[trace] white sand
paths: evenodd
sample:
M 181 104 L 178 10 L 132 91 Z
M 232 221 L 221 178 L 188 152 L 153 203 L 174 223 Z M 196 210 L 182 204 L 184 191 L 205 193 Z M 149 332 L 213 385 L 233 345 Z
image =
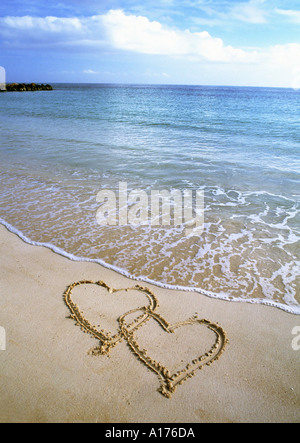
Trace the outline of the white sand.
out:
M 300 317 L 271 307 L 214 300 L 198 294 L 167 290 L 146 284 L 160 302 L 156 312 L 170 324 L 181 322 L 198 313 L 200 319 L 205 318 L 220 325 L 226 332 L 230 342 L 220 359 L 183 383 L 169 400 L 159 393 L 160 382 L 158 376 L 139 360 L 124 340 L 111 350 L 109 356 L 92 356 L 87 352 L 100 342 L 82 331 L 69 316 L 70 312 L 62 296 L 69 284 L 85 279 L 95 281 L 102 280 L 109 286 L 115 288 L 131 288 L 138 283 L 96 264 L 73 262 L 53 253 L 47 249 L 28 245 L 0 226 L 0 297 L 1 301 L 0 326 L 5 328 L 7 337 L 7 350 L 0 352 L 0 422 L 53 423 L 71 422 L 142 423 L 248 422 L 300 422 L 300 379 L 299 374 L 300 352 L 292 349 L 292 329 L 300 324 Z M 180 328 L 170 335 L 152 318 L 135 333 L 138 344 L 147 347 L 149 355 L 174 370 L 209 349 L 214 337 L 196 325 Z M 89 320 L 99 323 L 103 329 L 118 333 L 117 317 L 130 310 L 147 305 L 147 296 L 129 291 L 127 303 L 126 293 L 110 294 L 99 287 L 83 285 L 73 290 L 74 299 Z

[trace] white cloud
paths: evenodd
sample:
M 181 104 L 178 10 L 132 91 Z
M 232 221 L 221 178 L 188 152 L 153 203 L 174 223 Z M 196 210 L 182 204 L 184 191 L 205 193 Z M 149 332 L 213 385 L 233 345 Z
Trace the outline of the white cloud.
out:
M 272 86 L 291 87 L 295 89 L 300 89 L 300 44 L 296 43 L 290 43 L 292 44 L 280 45 L 276 45 L 272 46 L 266 50 L 259 53 L 259 59 L 257 65 L 257 71 L 260 72 L 260 75 L 266 86 Z
M 38 48 L 58 46 L 64 47 L 71 43 L 82 39 L 84 35 L 84 26 L 80 19 L 76 18 L 62 18 L 49 16 L 47 17 L 33 17 L 29 16 L 19 17 L 9 16 L 11 17 L 0 17 L 0 37 L 2 36 L 5 42 L 5 45 L 9 47 L 25 48 Z
M 276 9 L 276 12 L 281 15 L 288 17 L 292 22 L 296 23 L 300 23 L 300 11 L 298 10 L 288 10 Z
M 298 69 L 300 68 L 300 44 L 296 43 L 281 45 L 276 45 L 271 47 L 268 52 L 267 56 L 270 63 L 274 64 L 276 66 L 284 67 Z
M 266 0 L 251 0 L 247 3 L 240 3 L 232 7 L 230 11 L 230 17 L 234 19 L 254 24 L 263 24 L 267 22 L 267 18 L 266 17 L 267 13 L 262 7 Z
M 300 44 L 294 43 L 282 45 L 278 44 L 267 48 L 258 48 L 254 50 L 245 50 L 225 44 L 222 39 L 211 36 L 207 31 L 195 32 L 167 27 L 156 21 L 151 21 L 146 17 L 126 14 L 121 10 L 112 10 L 105 14 L 79 18 L 37 17 L 0 17 L 0 35 L 8 47 L 21 48 L 58 48 L 63 51 L 85 51 L 89 50 L 94 54 L 101 54 L 102 49 L 125 51 L 139 54 L 158 55 L 172 58 L 172 64 L 178 61 L 181 70 L 185 64 L 201 62 L 202 67 L 212 62 L 226 65 L 238 77 L 239 73 L 248 71 L 254 76 L 261 71 L 271 84 L 274 78 L 278 84 L 293 84 L 295 76 L 299 79 L 300 59 Z M 241 3 L 232 9 L 243 19 L 258 23 L 265 17 L 259 13 L 259 5 L 263 4 L 262 0 L 251 0 L 241 10 Z M 99 74 L 91 69 L 87 69 L 81 72 L 87 75 Z M 164 67 L 158 67 L 157 72 L 167 69 L 169 73 L 169 66 L 165 62 Z M 298 16 L 294 10 L 287 15 L 295 20 Z M 168 77 L 162 73 L 162 77 Z
M 92 75 L 96 74 L 100 73 L 99 72 L 89 69 L 87 69 L 82 72 L 85 74 Z
M 47 17 L 43 18 L 24 16 L 26 17 L 10 17 L 0 18 L 0 34 L 6 38 L 8 45 L 29 44 L 41 45 L 46 42 L 48 46 L 52 44 L 63 46 L 73 44 L 79 47 L 85 46 L 99 48 L 104 44 L 109 47 L 144 54 L 174 56 L 186 56 L 195 57 L 214 62 L 247 62 L 253 55 L 240 49 L 225 45 L 221 39 L 213 37 L 207 32 L 192 32 L 188 30 L 182 30 L 168 28 L 156 21 L 151 21 L 147 18 L 142 16 L 127 15 L 121 10 L 111 10 L 107 14 L 81 18 L 67 18 Z
M 79 18 L 61 18 L 50 16 L 43 18 L 27 16 L 23 17 L 7 17 L 1 18 L 1 24 L 9 29 L 22 30 L 24 31 L 33 29 L 48 32 L 55 33 L 80 31 L 82 28 L 82 24 Z
M 113 46 L 120 49 L 132 51 L 145 54 L 177 56 L 196 56 L 210 61 L 227 62 L 234 61 L 239 62 L 243 62 L 247 60 L 249 55 L 242 50 L 229 46 L 225 46 L 221 39 L 212 37 L 208 32 L 192 32 L 188 30 L 182 31 L 168 28 L 155 21 L 149 21 L 146 17 L 130 15 L 126 15 L 122 10 L 114 10 L 103 16 L 103 23 L 110 41 Z

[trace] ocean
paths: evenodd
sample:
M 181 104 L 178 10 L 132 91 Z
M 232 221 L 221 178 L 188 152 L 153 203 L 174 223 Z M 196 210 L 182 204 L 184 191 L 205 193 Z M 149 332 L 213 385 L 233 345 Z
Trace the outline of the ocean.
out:
M 31 244 L 42 244 L 71 259 L 95 261 L 131 277 L 166 287 L 184 289 L 227 300 L 268 304 L 300 315 L 300 92 L 292 89 L 182 86 L 56 84 L 53 91 L 0 93 L 0 222 Z M 96 195 L 105 189 L 118 197 L 119 183 L 126 183 L 129 192 L 139 190 L 150 196 L 152 191 L 204 192 L 204 225 L 201 235 L 186 235 L 186 225 L 162 224 L 115 224 L 99 225 L 96 215 L 100 205 Z

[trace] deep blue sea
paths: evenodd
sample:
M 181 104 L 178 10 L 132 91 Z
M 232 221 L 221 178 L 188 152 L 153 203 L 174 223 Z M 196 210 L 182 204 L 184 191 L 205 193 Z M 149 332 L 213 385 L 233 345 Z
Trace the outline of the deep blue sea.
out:
M 50 91 L 0 94 L 0 219 L 7 227 L 33 243 L 46 244 L 73 259 L 83 258 L 103 263 L 127 275 L 169 287 L 180 287 L 201 292 L 213 297 L 270 304 L 300 314 L 300 92 L 290 89 L 176 86 L 80 85 L 58 84 Z M 186 236 L 184 226 L 99 226 L 95 216 L 100 203 L 95 200 L 98 192 L 105 189 L 117 193 L 120 182 L 127 183 L 128 191 L 138 189 L 150 194 L 152 190 L 204 191 L 204 229 L 201 237 Z

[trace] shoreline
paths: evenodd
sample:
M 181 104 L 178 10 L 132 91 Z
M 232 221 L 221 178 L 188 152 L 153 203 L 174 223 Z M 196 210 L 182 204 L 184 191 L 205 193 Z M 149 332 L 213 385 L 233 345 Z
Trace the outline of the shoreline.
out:
M 165 324 L 181 326 L 198 313 L 200 319 L 208 319 L 226 332 L 229 342 L 219 360 L 199 371 L 177 388 L 170 399 L 160 395 L 158 375 L 139 360 L 124 339 L 107 355 L 90 355 L 89 350 L 98 345 L 96 338 L 82 332 L 69 317 L 70 312 L 64 301 L 64 293 L 71 284 L 84 281 L 105 282 L 106 287 L 116 289 L 105 293 L 105 288 L 74 287 L 74 299 L 95 322 L 104 321 L 115 331 L 117 318 L 133 309 L 128 304 L 130 298 L 134 306 L 143 306 L 140 291 L 136 289 L 137 282 L 96 263 L 72 261 L 42 246 L 30 245 L 1 225 L 0 229 L 1 297 L 0 326 L 6 330 L 6 351 L 0 351 L 0 372 L 2 382 L 0 388 L 0 422 L 36 423 L 93 422 L 112 423 L 239 423 L 243 422 L 294 423 L 299 422 L 300 383 L 298 375 L 300 359 L 300 351 L 292 350 L 293 328 L 299 325 L 299 317 L 274 307 L 248 303 L 230 303 L 191 292 L 167 289 L 145 283 L 146 295 L 153 294 L 159 305 L 147 323 L 134 332 L 136 340 L 144 343 L 156 360 L 166 358 L 166 366 L 177 368 L 175 360 L 178 353 L 177 332 L 169 337 L 160 326 Z M 183 359 L 200 346 L 199 336 L 190 320 L 185 333 L 186 346 Z M 114 294 L 119 296 L 118 303 L 112 304 Z M 207 342 L 212 338 L 207 334 Z
M 43 247 L 69 260 L 76 262 L 97 264 L 121 275 L 137 282 L 143 282 L 160 288 L 178 291 L 190 292 L 203 295 L 210 298 L 235 303 L 243 303 L 256 304 L 274 307 L 288 313 L 295 315 L 300 315 L 300 307 L 291 306 L 284 304 L 275 302 L 265 299 L 261 299 L 251 298 L 253 299 L 236 298 L 230 297 L 225 294 L 217 294 L 203 290 L 200 288 L 188 287 L 177 285 L 169 285 L 152 280 L 144 276 L 137 277 L 122 269 L 107 263 L 100 259 L 91 259 L 83 257 L 78 257 L 59 248 L 51 244 L 37 242 L 30 239 L 16 228 L 0 217 L 0 226 L 4 226 L 8 231 L 18 236 L 21 240 L 30 245 L 34 246 Z

